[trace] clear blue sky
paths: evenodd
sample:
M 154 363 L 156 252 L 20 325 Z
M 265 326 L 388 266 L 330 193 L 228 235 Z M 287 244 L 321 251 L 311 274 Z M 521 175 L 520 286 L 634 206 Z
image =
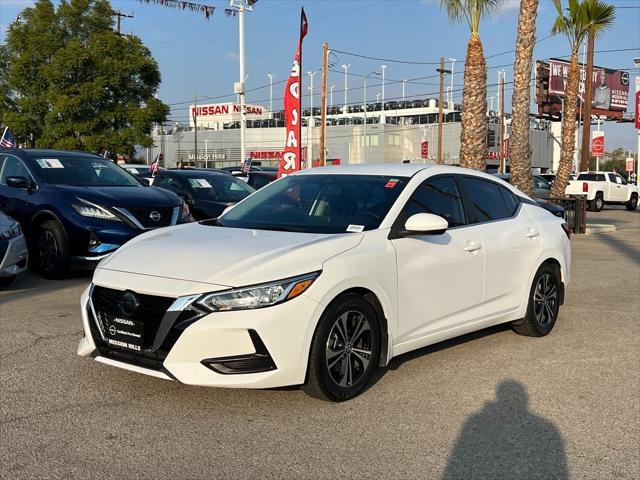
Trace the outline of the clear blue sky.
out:
M 303 71 L 320 69 L 323 42 L 328 42 L 333 49 L 374 57 L 421 62 L 437 62 L 441 56 L 463 60 L 469 33 L 466 24 L 450 23 L 435 0 L 258 0 L 254 12 L 246 15 L 246 53 L 247 89 L 265 87 L 247 93 L 247 101 L 268 106 L 269 93 L 267 73 L 276 73 L 274 82 L 283 81 L 288 74 L 298 33 L 300 6 L 304 4 L 309 23 L 309 32 L 304 44 Z M 167 103 L 190 102 L 194 95 L 217 98 L 206 102 L 234 101 L 233 82 L 238 80 L 238 43 L 237 18 L 223 15 L 228 2 L 224 0 L 201 0 L 217 8 L 212 18 L 207 21 L 202 14 L 124 0 L 111 0 L 114 8 L 133 15 L 135 19 L 123 19 L 123 32 L 139 35 L 158 61 L 162 74 L 161 99 Z M 392 81 L 435 75 L 435 65 L 416 65 L 362 59 L 340 53 L 331 58 L 336 64 L 329 76 L 329 84 L 335 84 L 334 103 L 343 103 L 343 80 L 341 64 L 351 64 L 349 83 L 349 102 L 362 101 L 362 79 L 351 74 L 364 74 L 377 70 L 382 63 L 386 64 L 387 85 L 385 95 L 387 99 L 400 95 L 401 84 Z M 497 66 L 507 71 L 507 80 L 511 82 L 519 0 L 506 0 L 500 13 L 482 22 L 480 29 L 489 68 L 489 85 L 497 82 Z M 612 68 L 633 68 L 633 57 L 640 57 L 640 8 L 620 8 L 614 26 L 597 43 L 596 50 L 631 49 L 635 51 L 596 53 L 595 64 Z M 636 147 L 636 132 L 632 125 L 609 122 L 604 127 L 607 137 L 607 150 L 620 146 L 634 151 Z M 563 56 L 569 53 L 566 39 L 559 36 L 539 41 L 533 54 L 536 59 Z M 0 0 L 0 37 L 22 8 L 31 4 L 30 0 Z M 552 0 L 541 0 L 536 32 L 538 41 L 548 36 L 555 16 Z M 406 84 L 406 96 L 437 97 L 437 78 L 429 78 Z M 171 119 L 187 123 L 186 103 L 173 106 Z M 608 0 L 618 7 L 638 7 L 638 0 Z M 274 85 L 274 109 L 281 104 L 283 84 Z M 379 82 L 371 78 L 368 91 L 371 101 L 380 90 Z M 320 73 L 315 78 L 315 106 L 319 105 Z M 454 90 L 461 89 L 462 74 L 454 75 Z M 507 112 L 512 94 L 508 84 L 506 94 Z M 631 73 L 631 91 L 638 72 L 635 68 Z

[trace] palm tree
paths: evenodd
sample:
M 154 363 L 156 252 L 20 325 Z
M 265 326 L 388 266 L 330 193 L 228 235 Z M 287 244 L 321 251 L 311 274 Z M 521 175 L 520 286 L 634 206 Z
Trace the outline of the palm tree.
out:
M 558 15 L 552 28 L 552 34 L 563 34 L 568 39 L 571 51 L 571 55 L 564 101 L 564 109 L 562 119 L 562 140 L 561 157 L 551 193 L 554 196 L 562 197 L 570 175 L 575 149 L 576 115 L 578 94 L 579 78 L 578 51 L 580 46 L 588 33 L 588 21 L 584 1 L 568 0 L 568 9 L 563 9 L 562 0 L 553 0 Z
M 590 141 L 591 129 L 590 131 L 591 105 L 593 96 L 592 92 L 593 76 L 593 65 L 595 41 L 602 33 L 613 25 L 615 18 L 615 7 L 606 3 L 601 0 L 584 0 L 585 13 L 589 23 L 588 30 L 587 65 L 584 100 L 582 146 L 581 157 L 580 170 L 584 171 L 588 170 L 590 151 Z
M 529 195 L 533 195 L 533 186 L 531 168 L 531 154 L 529 140 L 530 87 L 533 50 L 535 43 L 536 21 L 539 0 L 521 0 L 518 23 L 518 29 L 514 70 L 514 87 L 512 99 L 512 113 L 510 143 L 511 169 L 512 183 L 518 188 Z
M 487 89 L 486 80 L 486 64 L 479 32 L 479 25 L 482 18 L 493 13 L 502 2 L 502 0 L 440 0 L 440 4 L 444 8 L 451 19 L 457 21 L 466 20 L 471 32 L 468 44 L 465 65 L 462 110 L 462 121 L 460 163 L 462 166 L 479 170 L 485 170 L 486 164 L 486 146 L 487 124 L 486 118 L 487 106 L 486 95 Z

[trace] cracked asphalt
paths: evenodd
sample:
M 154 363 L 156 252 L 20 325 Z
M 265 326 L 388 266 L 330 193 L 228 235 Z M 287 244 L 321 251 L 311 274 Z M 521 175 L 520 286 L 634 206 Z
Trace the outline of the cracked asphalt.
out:
M 329 478 L 635 479 L 640 478 L 640 213 L 609 207 L 601 213 L 589 213 L 589 222 L 617 224 L 617 232 L 573 237 L 573 280 L 554 332 L 542 339 L 520 337 L 505 327 L 493 328 L 399 357 L 377 375 L 376 382 L 360 398 L 336 405 L 311 399 L 296 388 L 258 391 L 196 388 L 128 372 L 75 356 L 80 334 L 79 295 L 91 277 L 85 274 L 60 282 L 45 281 L 28 272 L 0 294 L 0 479 L 172 478 L 176 479 Z

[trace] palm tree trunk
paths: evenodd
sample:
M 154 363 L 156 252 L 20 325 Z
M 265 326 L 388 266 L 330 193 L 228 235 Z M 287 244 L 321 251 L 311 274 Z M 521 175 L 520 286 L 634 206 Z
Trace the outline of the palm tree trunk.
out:
M 583 123 L 581 153 L 580 171 L 587 171 L 589 167 L 591 132 L 591 107 L 593 95 L 592 91 L 593 81 L 593 67 L 595 35 L 591 30 L 588 37 L 587 60 L 583 114 Z
M 514 73 L 514 88 L 512 100 L 512 117 L 510 143 L 511 171 L 512 184 L 528 195 L 533 195 L 533 188 L 531 168 L 531 155 L 529 139 L 530 89 L 533 49 L 535 42 L 535 27 L 537 12 L 538 0 L 522 0 L 520 6 Z
M 572 54 L 569 68 L 565 98 L 562 126 L 562 140 L 561 157 L 555 180 L 551 192 L 552 196 L 560 197 L 564 197 L 566 185 L 567 185 L 573 162 L 575 147 L 576 118 L 579 78 L 578 54 L 576 49 Z
M 486 65 L 481 41 L 478 33 L 472 33 L 468 43 L 464 75 L 462 113 L 460 166 L 483 171 L 486 169 L 486 148 L 487 126 L 486 114 L 487 110 L 486 91 Z

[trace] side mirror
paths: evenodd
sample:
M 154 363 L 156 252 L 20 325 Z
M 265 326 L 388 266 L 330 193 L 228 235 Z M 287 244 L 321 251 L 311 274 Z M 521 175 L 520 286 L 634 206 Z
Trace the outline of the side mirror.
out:
M 29 188 L 30 184 L 26 177 L 20 176 L 10 176 L 6 178 L 6 182 L 7 186 L 14 188 L 21 189 L 25 189 Z
M 420 214 L 415 214 L 408 218 L 405 224 L 405 231 L 409 234 L 418 235 L 422 234 L 439 235 L 445 232 L 449 226 L 447 220 L 437 215 L 426 213 L 418 213 Z

